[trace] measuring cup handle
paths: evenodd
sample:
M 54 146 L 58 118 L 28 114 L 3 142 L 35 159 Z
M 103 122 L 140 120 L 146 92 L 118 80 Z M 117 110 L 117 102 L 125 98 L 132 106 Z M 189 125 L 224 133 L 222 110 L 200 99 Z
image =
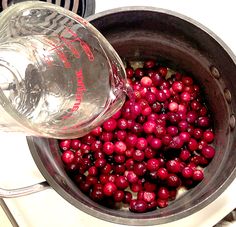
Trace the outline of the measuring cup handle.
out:
M 4 189 L 0 188 L 0 198 L 14 198 L 28 195 L 45 190 L 46 189 L 50 188 L 50 187 L 46 181 L 44 182 L 43 182 L 29 186 L 15 189 Z

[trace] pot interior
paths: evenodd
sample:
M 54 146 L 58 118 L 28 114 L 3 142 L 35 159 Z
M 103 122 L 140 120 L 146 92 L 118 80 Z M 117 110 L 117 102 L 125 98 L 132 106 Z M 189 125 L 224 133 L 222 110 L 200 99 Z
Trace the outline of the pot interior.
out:
M 234 57 L 228 48 L 221 41 L 205 28 L 190 19 L 174 13 L 152 8 L 127 8 L 114 10 L 96 15 L 89 18 L 90 22 L 102 33 L 115 49 L 121 58 L 125 61 L 141 61 L 147 59 L 154 59 L 163 63 L 169 67 L 178 71 L 183 70 L 184 73 L 192 75 L 201 86 L 205 93 L 208 104 L 213 118 L 216 135 L 214 145 L 216 149 L 216 154 L 212 161 L 204 171 L 205 177 L 202 182 L 165 208 L 142 214 L 136 214 L 121 210 L 115 210 L 109 209 L 97 204 L 84 195 L 70 179 L 67 175 L 60 159 L 60 153 L 57 140 L 29 137 L 28 142 L 33 157 L 40 170 L 50 185 L 64 198 L 78 208 L 92 215 L 105 220 L 117 223 L 133 225 L 149 225 L 165 223 L 173 221 L 189 215 L 201 209 L 210 203 L 220 195 L 233 180 L 235 176 L 236 154 L 235 149 L 236 145 L 235 136 L 235 123 L 234 112 L 236 105 L 236 83 L 233 82 L 236 74 L 236 69 Z

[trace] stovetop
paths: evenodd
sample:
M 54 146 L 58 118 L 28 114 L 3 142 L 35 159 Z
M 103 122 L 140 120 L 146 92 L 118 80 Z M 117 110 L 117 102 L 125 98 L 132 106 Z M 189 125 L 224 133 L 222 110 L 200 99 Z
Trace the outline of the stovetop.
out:
M 83 227 L 92 227 L 96 226 L 109 227 L 120 227 L 121 225 L 109 223 L 90 216 L 77 209 L 63 199 L 53 189 L 49 189 L 38 193 L 13 199 L 5 199 L 4 201 L 12 215 L 12 217 L 15 221 L 15 226 L 26 227 L 63 227 L 67 226 L 72 227 L 78 226 Z M 190 17 L 206 26 L 222 39 L 231 49 L 236 54 L 236 31 L 233 24 L 236 20 L 234 1 L 230 1 L 176 0 L 147 0 L 96 0 L 96 13 L 104 10 L 118 7 L 134 5 L 145 6 L 152 6 L 172 10 Z M 26 142 L 25 136 L 11 133 L 0 133 L 0 139 L 1 143 L 0 150 L 0 168 L 1 174 L 0 187 L 11 188 L 23 187 L 44 181 L 43 177 L 37 168 L 32 158 Z M 161 227 L 170 227 L 174 226 L 189 227 L 211 227 L 218 223 L 218 227 L 223 226 L 228 220 L 228 225 L 233 223 L 235 214 L 231 213 L 223 222 L 219 223 L 219 221 L 232 211 L 236 206 L 236 198 L 235 194 L 236 188 L 236 179 L 221 196 L 212 203 L 200 211 L 192 215 L 169 224 L 161 225 Z M 0 226 L 7 227 L 7 225 L 1 223 L 1 215 L 0 217 Z

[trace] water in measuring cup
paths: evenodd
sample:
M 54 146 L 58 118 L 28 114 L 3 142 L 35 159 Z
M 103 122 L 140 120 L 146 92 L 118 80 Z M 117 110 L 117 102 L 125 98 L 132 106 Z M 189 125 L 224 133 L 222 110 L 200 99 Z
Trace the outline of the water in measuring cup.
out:
M 1 87 L 6 100 L 10 100 L 11 104 L 9 108 L 13 110 L 14 117 L 22 121 L 22 124 L 27 125 L 40 135 L 50 135 L 57 138 L 76 137 L 81 136 L 86 133 L 120 108 L 124 102 L 125 96 L 123 89 L 125 85 L 125 75 L 120 61 L 107 43 L 102 43 L 97 34 L 93 34 L 87 28 L 84 23 L 80 24 L 73 18 L 56 11 L 52 8 L 45 8 L 35 7 L 38 9 L 31 9 L 23 10 L 12 15 L 8 28 L 5 32 L 5 36 L 0 36 L 1 45 L 0 46 L 0 68 L 3 72 L 7 67 L 11 71 L 0 79 Z

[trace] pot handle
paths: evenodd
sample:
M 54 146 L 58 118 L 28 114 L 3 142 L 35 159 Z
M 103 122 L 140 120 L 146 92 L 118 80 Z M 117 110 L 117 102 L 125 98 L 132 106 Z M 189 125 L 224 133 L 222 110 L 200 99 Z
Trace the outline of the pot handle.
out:
M 0 198 L 14 198 L 28 195 L 45 190 L 46 189 L 50 188 L 49 184 L 45 181 L 44 182 L 38 183 L 30 186 L 14 189 L 4 189 L 0 188 Z

